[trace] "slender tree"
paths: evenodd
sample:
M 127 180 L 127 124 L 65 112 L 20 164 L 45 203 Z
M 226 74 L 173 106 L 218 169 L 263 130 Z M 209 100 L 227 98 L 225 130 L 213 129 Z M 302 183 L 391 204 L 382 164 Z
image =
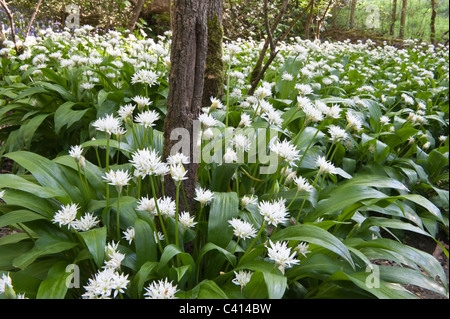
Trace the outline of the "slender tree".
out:
M 163 154 L 164 158 L 180 150 L 186 155 L 190 155 L 191 163 L 186 166 L 188 179 L 183 182 L 190 208 L 193 201 L 197 177 L 198 164 L 194 163 L 195 138 L 197 134 L 193 121 L 198 118 L 201 109 L 205 67 L 207 51 L 207 39 L 206 0 L 174 0 L 172 6 L 172 24 L 171 65 L 169 79 L 169 93 L 167 101 L 167 112 L 164 123 L 164 145 Z M 176 186 L 168 174 L 165 179 L 165 194 L 175 199 Z M 178 149 L 175 145 L 189 137 L 189 149 Z M 185 210 L 184 201 L 180 201 L 180 208 Z M 183 132 L 186 136 L 176 136 L 176 132 Z
M 393 0 L 392 9 L 391 21 L 390 30 L 390 35 L 393 36 L 394 36 L 395 30 L 395 26 L 397 11 L 397 0 Z
M 401 17 L 401 21 L 399 37 L 403 39 L 405 34 L 406 15 L 406 13 L 408 0 L 403 0 L 402 5 Z
M 356 10 L 357 0 L 352 0 L 351 4 L 350 19 L 349 25 L 350 29 L 354 28 L 355 12 Z
M 314 10 L 315 8 L 315 4 L 316 4 L 315 0 L 312 0 L 312 2 L 310 6 L 310 11 L 305 24 L 305 39 L 309 39 L 310 35 L 309 33 L 310 31 L 310 27 L 312 23 Z
M 432 13 L 431 13 L 430 32 L 430 39 L 432 44 L 436 44 L 436 33 L 435 24 L 437 12 L 436 11 L 436 0 L 431 0 L 431 7 Z
M 207 106 L 210 102 L 210 97 L 216 97 L 220 92 L 222 81 L 224 74 L 224 64 L 222 58 L 223 27 L 222 24 L 222 0 L 209 0 L 207 3 L 207 23 L 208 35 L 207 54 L 203 93 L 202 106 Z
M 145 0 L 137 0 L 135 4 L 133 9 L 131 18 L 128 25 L 128 29 L 131 31 L 135 30 L 134 29 L 140 14 Z

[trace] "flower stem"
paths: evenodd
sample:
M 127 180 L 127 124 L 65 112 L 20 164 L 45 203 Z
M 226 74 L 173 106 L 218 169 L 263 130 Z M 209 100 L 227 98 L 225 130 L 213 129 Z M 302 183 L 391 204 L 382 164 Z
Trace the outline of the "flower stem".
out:
M 299 191 L 298 190 L 298 188 L 294 197 L 286 208 L 286 209 L 290 209 L 289 208 L 295 200 L 297 198 Z
M 238 265 L 241 263 L 245 256 L 247 256 L 250 252 L 255 244 L 258 238 L 259 238 L 263 231 L 265 227 L 265 222 L 263 221 L 260 229 L 256 236 L 249 246 L 244 254 L 240 260 L 239 264 Z
M 121 190 L 118 191 L 117 206 L 116 218 L 117 236 L 117 241 L 119 242 L 121 237 L 120 236 L 120 200 Z
M 176 245 L 178 248 L 179 244 L 179 240 L 178 225 L 179 207 L 179 198 L 180 184 L 177 184 L 176 189 L 176 203 L 175 222 L 175 239 Z
M 304 199 L 300 208 L 299 212 L 297 216 L 297 223 L 300 218 L 301 213 L 305 203 L 309 195 L 309 192 Z M 318 179 L 318 177 L 321 175 L 317 174 L 316 177 L 313 182 L 312 186 L 314 189 L 317 183 Z
M 160 224 L 164 234 L 167 244 L 169 244 L 169 240 L 164 224 L 159 208 L 157 201 L 156 192 L 153 179 L 151 175 L 150 177 L 150 181 L 152 190 L 153 197 L 155 201 L 155 205 L 157 212 Z

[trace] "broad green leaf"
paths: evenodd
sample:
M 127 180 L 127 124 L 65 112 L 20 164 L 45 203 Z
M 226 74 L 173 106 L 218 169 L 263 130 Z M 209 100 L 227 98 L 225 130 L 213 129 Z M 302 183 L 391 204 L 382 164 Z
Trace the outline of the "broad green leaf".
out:
M 149 261 L 157 261 L 157 245 L 154 237 L 154 233 L 150 226 L 145 220 L 137 219 L 134 226 L 135 230 L 136 259 L 138 269 L 146 262 Z
M 29 251 L 21 255 L 13 260 L 13 266 L 19 268 L 24 269 L 34 262 L 38 258 L 47 255 L 55 254 L 72 249 L 78 245 L 78 243 L 61 241 L 62 242 L 55 242 L 44 247 L 39 248 L 35 247 Z
M 368 276 L 375 275 L 370 272 L 360 272 L 351 274 L 347 274 L 341 271 L 338 271 L 329 277 L 326 281 L 350 281 L 358 287 L 372 294 L 376 297 L 380 299 L 417 299 L 418 297 L 408 291 L 403 287 L 382 282 L 382 281 L 376 282 L 378 281 L 371 282 L 372 278 Z
M 411 267 L 420 267 L 429 274 L 432 278 L 439 277 L 446 287 L 446 275 L 440 263 L 431 255 L 425 252 L 403 244 L 393 240 L 383 238 L 379 238 L 371 241 L 355 241 L 355 243 L 346 243 L 358 249 L 369 248 L 385 251 L 390 251 L 394 252 L 396 257 L 404 259 L 400 262 Z
M 343 258 L 354 268 L 355 266 L 352 258 L 346 246 L 336 237 L 330 233 L 316 226 L 310 225 L 297 225 L 295 226 L 291 226 L 276 232 L 271 238 L 272 242 L 279 241 L 288 241 L 292 240 L 308 242 L 322 247 L 327 249 L 337 254 Z
M 227 295 L 222 291 L 222 290 L 214 281 L 210 280 L 205 280 L 200 283 L 197 298 L 200 299 L 228 299 Z
M 286 275 L 288 279 L 299 280 L 303 278 L 311 277 L 320 279 L 324 280 L 326 278 L 330 275 L 338 271 L 343 271 L 346 273 L 350 273 L 354 271 L 345 261 L 337 259 L 327 255 L 321 254 L 315 254 L 310 256 L 304 261 L 303 261 L 297 266 L 291 269 L 286 270 Z
M 229 164 L 226 163 L 221 165 L 214 168 L 212 174 L 212 179 L 211 184 L 209 188 L 211 191 L 220 192 L 227 192 L 230 184 L 230 181 L 232 177 L 241 164 Z
M 42 156 L 31 152 L 21 151 L 10 153 L 6 155 L 6 156 L 19 164 L 30 172 L 42 186 L 63 190 L 67 193 L 66 202 L 72 197 L 77 197 L 81 196 L 80 190 L 72 186 L 68 182 L 66 177 L 58 165 Z
M 69 101 L 59 106 L 56 110 L 54 115 L 55 133 L 59 134 L 61 130 L 64 126 L 68 129 L 74 124 L 80 121 L 89 109 L 79 110 L 72 110 L 72 108 L 76 103 Z
M 223 255 L 231 265 L 233 267 L 235 267 L 236 263 L 236 257 L 224 248 L 218 246 L 213 243 L 210 242 L 203 246 L 197 258 L 196 265 L 197 271 L 200 271 L 200 265 L 202 260 L 205 255 L 206 254 L 211 251 L 216 251 Z
M 13 225 L 19 223 L 29 222 L 32 221 L 40 219 L 45 219 L 45 217 L 34 212 L 27 210 L 16 210 L 0 216 L 0 228 L 3 227 Z
M 37 129 L 50 114 L 38 114 L 30 119 L 20 126 L 19 133 L 19 138 L 25 147 L 30 148 L 31 143 Z
M 64 299 L 68 289 L 67 280 L 71 273 L 72 272 L 66 272 L 67 262 L 59 262 L 52 266 L 49 271 L 47 277 L 40 285 L 37 294 L 36 299 Z
M 30 193 L 42 198 L 51 198 L 59 196 L 64 196 L 65 194 L 63 191 L 57 188 L 47 187 L 43 187 L 37 184 L 31 182 L 18 175 L 10 174 L 0 174 L 0 185 L 5 188 L 16 189 Z
M 107 231 L 105 226 L 99 228 L 95 228 L 85 232 L 79 232 L 80 237 L 82 238 L 86 245 L 94 260 L 95 264 L 99 267 L 101 267 L 103 263 L 105 255 L 106 239 Z
M 372 226 L 378 226 L 384 228 L 391 228 L 405 230 L 413 232 L 430 237 L 432 236 L 429 233 L 420 228 L 409 223 L 407 223 L 397 219 L 391 219 L 379 217 L 369 217 L 364 220 L 360 227 L 358 231 L 362 231 L 366 230 Z
M 445 288 L 429 277 L 424 275 L 419 271 L 403 267 L 383 266 L 378 266 L 381 280 L 388 282 L 401 284 L 418 286 L 426 289 L 440 294 L 446 296 L 447 292 Z
M 157 262 L 151 262 L 149 261 L 144 263 L 136 274 L 132 279 L 133 287 L 136 287 L 136 296 L 141 297 L 143 290 L 144 284 L 149 280 L 154 278 L 158 278 L 158 274 L 156 272 L 159 263 Z
M 266 271 L 258 270 L 252 274 L 250 282 L 246 285 L 245 290 L 245 294 L 248 298 L 255 299 L 269 298 L 270 299 L 281 299 L 283 296 L 287 288 L 287 278 L 279 273 L 274 273 Z
M 233 231 L 228 222 L 230 220 L 234 217 L 237 217 L 239 212 L 238 209 L 239 203 L 236 192 L 224 193 L 215 192 L 211 203 L 208 226 L 208 241 L 213 243 L 223 248 L 227 247 L 233 236 Z

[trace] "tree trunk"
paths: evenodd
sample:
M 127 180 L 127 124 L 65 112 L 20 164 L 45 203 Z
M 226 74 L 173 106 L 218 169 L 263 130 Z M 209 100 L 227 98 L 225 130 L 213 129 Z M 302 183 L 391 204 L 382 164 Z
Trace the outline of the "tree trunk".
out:
M 216 97 L 220 93 L 222 81 L 224 74 L 224 64 L 222 58 L 223 26 L 222 28 L 222 0 L 209 0 L 207 4 L 207 21 L 208 37 L 207 52 L 203 94 L 202 106 L 210 106 L 210 97 Z
M 390 34 L 392 36 L 394 36 L 395 30 L 395 26 L 397 11 L 397 0 L 393 0 L 392 16 L 391 17 Z
M 357 0 L 352 0 L 351 6 L 350 19 L 349 25 L 350 29 L 353 29 L 354 27 L 355 12 L 356 10 Z
M 435 22 L 437 13 L 436 10 L 436 0 L 431 0 L 431 6 L 432 12 L 431 16 L 430 29 L 430 39 L 432 44 L 436 44 L 436 35 Z
M 403 0 L 402 6 L 401 17 L 400 33 L 399 36 L 402 40 L 403 39 L 405 34 L 406 14 L 407 4 L 407 0 Z
M 310 10 L 310 12 L 307 19 L 305 26 L 305 38 L 306 40 L 309 39 L 310 26 L 312 22 L 313 15 L 315 3 L 315 0 L 313 0 Z
M 130 20 L 128 25 L 128 29 L 129 29 L 131 33 L 134 29 L 137 21 L 141 12 L 143 6 L 144 0 L 137 0 L 132 13 L 132 16 Z
M 198 164 L 194 162 L 194 152 L 196 144 L 197 131 L 195 131 L 194 122 L 198 117 L 201 108 L 207 47 L 206 0 L 173 0 L 173 23 L 171 51 L 171 65 L 169 79 L 169 93 L 167 101 L 167 112 L 164 123 L 164 141 L 163 158 L 180 151 L 189 156 L 191 160 L 186 166 L 188 180 L 183 181 L 184 188 L 188 199 L 189 208 L 193 207 L 197 175 Z M 175 128 L 185 133 L 181 138 L 181 142 L 188 140 L 189 149 L 176 149 L 175 145 L 178 144 L 178 140 L 171 140 L 171 134 Z M 166 195 L 176 199 L 176 187 L 170 175 L 166 175 L 165 180 L 165 187 Z M 180 200 L 180 209 L 185 210 L 184 200 Z
M 3 47 L 3 42 L 6 40 L 1 28 L 0 29 L 0 49 L 4 48 Z

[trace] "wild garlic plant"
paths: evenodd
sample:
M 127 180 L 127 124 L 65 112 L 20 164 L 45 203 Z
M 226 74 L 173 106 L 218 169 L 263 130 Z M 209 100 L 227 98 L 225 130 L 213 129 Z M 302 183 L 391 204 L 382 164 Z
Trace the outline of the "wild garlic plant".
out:
M 16 172 L 0 175 L 0 224 L 19 231 L 0 238 L 0 297 L 59 298 L 322 298 L 330 291 L 340 298 L 350 289 L 355 296 L 382 298 L 411 298 L 416 297 L 400 285 L 409 277 L 416 284 L 444 295 L 448 293 L 444 271 L 433 256 L 402 243 L 403 231 L 434 239 L 448 226 L 448 48 L 406 40 L 404 49 L 365 43 L 306 41 L 296 37 L 280 44 L 280 51 L 253 95 L 248 95 L 249 77 L 261 44 L 250 39 L 225 43 L 223 59 L 226 66 L 223 95 L 212 97 L 195 121 L 197 129 L 195 136 L 181 136 L 196 143 L 198 154 L 175 152 L 163 159 L 163 128 L 170 62 L 170 33 L 155 40 L 111 31 L 101 35 L 84 26 L 74 33 L 46 30 L 27 45 L 23 54 L 16 56 L 12 47 L 1 50 L 9 59 L 2 60 L 0 114 L 2 154 L 16 163 Z M 192 158 L 199 165 L 194 207 L 189 207 L 184 185 Z M 375 259 L 394 260 L 399 267 L 381 267 L 378 288 L 367 284 Z M 177 186 L 174 197 L 165 193 L 164 179 L 169 176 Z M 75 277 L 69 269 L 78 271 Z

